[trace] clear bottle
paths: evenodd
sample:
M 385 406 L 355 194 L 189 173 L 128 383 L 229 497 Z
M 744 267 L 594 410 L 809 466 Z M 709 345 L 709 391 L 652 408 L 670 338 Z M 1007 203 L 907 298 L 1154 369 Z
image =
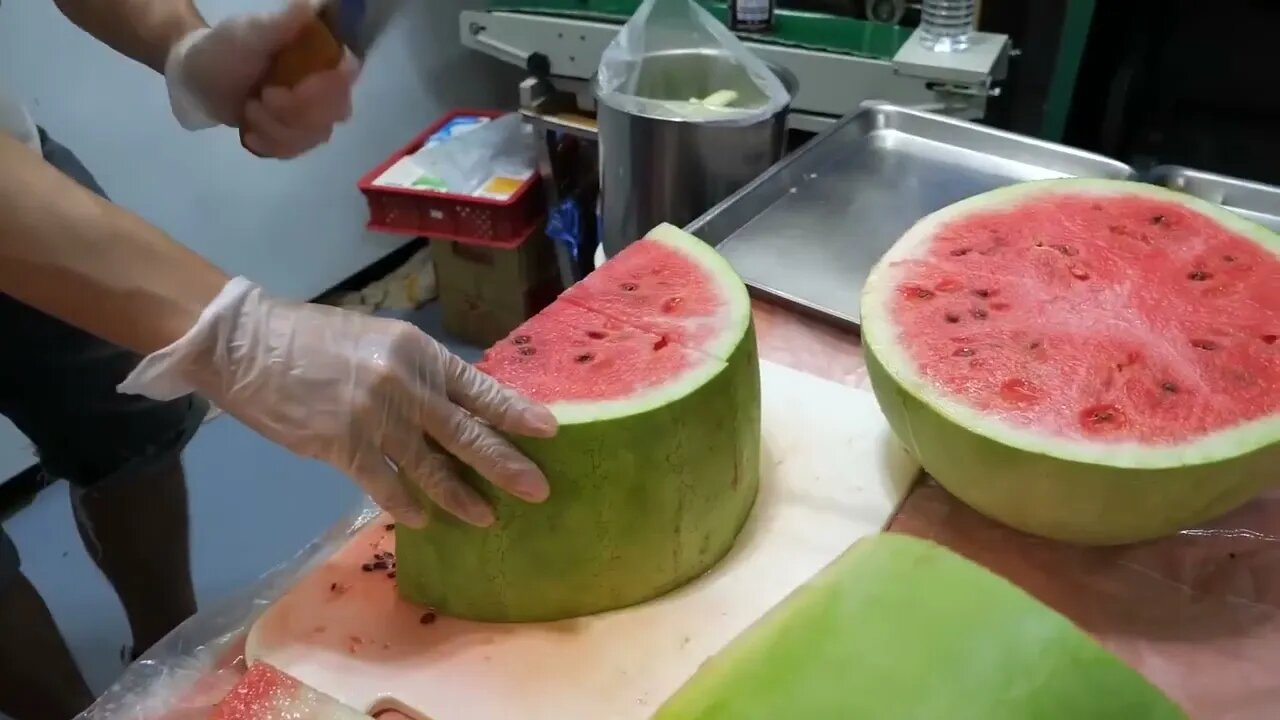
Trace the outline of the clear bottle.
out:
M 976 0 L 923 0 L 921 9 L 920 40 L 928 49 L 939 52 L 960 52 L 968 47 L 975 23 Z
M 766 33 L 771 31 L 773 27 L 775 11 L 775 0 L 729 0 L 727 4 L 729 23 L 730 29 L 736 32 L 757 33 Z

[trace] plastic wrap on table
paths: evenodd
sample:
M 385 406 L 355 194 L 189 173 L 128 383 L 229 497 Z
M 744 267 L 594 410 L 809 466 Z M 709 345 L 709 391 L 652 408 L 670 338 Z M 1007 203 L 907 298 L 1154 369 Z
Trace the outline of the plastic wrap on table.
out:
M 245 636 L 256 618 L 308 571 L 339 548 L 355 533 L 381 513 L 373 504 L 366 503 L 353 511 L 290 560 L 277 567 L 250 587 L 200 612 L 182 624 L 133 664 L 97 702 L 79 716 L 77 720 L 204 720 L 223 696 L 233 687 L 245 670 L 243 655 Z
M 1197 720 L 1273 720 L 1280 715 L 1280 491 L 1265 495 L 1211 524 L 1152 542 L 1113 547 L 1080 547 L 1030 536 L 991 521 L 965 506 L 931 480 L 914 489 L 890 528 L 938 541 L 1001 574 L 1078 623 L 1182 705 Z
M 779 112 L 790 102 L 790 94 L 776 74 L 715 17 L 692 0 L 645 0 L 602 53 L 595 84 L 602 100 L 631 114 L 674 120 L 693 120 L 731 124 L 752 122 Z M 714 56 L 721 61 L 682 65 L 679 82 L 669 83 L 654 74 L 653 58 L 668 54 Z M 701 87 L 700 97 L 690 97 L 683 92 L 691 87 Z M 705 73 L 705 77 L 689 78 L 688 73 Z

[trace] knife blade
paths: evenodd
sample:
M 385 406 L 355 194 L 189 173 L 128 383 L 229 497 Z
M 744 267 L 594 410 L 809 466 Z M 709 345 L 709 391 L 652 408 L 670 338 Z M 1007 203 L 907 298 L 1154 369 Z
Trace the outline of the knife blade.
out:
M 369 51 L 380 38 L 401 4 L 400 0 L 309 0 L 315 15 L 289 43 L 276 52 L 258 88 L 258 93 L 266 86 L 294 87 L 315 73 L 338 68 L 347 50 L 363 63 Z M 242 121 L 240 131 L 242 146 L 250 128 Z

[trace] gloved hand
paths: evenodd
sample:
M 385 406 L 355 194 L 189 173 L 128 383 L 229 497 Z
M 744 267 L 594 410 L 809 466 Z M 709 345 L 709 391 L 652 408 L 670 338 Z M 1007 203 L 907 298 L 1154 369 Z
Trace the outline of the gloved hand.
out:
M 524 399 L 466 363 L 412 325 L 320 305 L 288 302 L 271 298 L 249 280 L 232 279 L 182 339 L 146 357 L 119 387 L 119 391 L 168 400 L 196 390 L 264 436 L 302 455 L 323 459 L 351 475 L 381 507 L 409 526 L 420 527 L 427 519 L 405 483 L 413 483 L 441 508 L 474 525 L 485 526 L 495 520 L 491 506 L 455 474 L 450 455 L 472 466 L 493 484 L 521 499 L 537 503 L 548 497 L 548 484 L 539 469 L 496 431 L 540 437 L 554 435 L 558 424 L 549 410 Z M 402 471 L 399 478 L 389 459 Z
M 221 124 L 237 127 L 243 122 L 250 127 L 244 143 L 259 155 L 281 158 L 295 157 L 328 140 L 335 125 L 351 117 L 351 91 L 359 65 L 349 51 L 337 69 L 314 74 L 292 88 L 269 85 L 256 94 L 276 52 L 294 38 L 315 13 L 310 4 L 301 0 L 293 0 L 279 11 L 240 15 L 192 33 L 174 45 L 167 58 L 165 74 L 174 115 L 182 126 L 192 131 Z

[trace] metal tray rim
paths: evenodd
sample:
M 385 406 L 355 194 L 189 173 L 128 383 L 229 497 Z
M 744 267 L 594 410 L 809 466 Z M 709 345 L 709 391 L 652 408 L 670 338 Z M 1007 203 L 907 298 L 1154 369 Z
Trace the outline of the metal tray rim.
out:
M 807 160 L 806 156 L 831 137 L 843 131 L 849 124 L 862 121 L 866 115 L 891 113 L 915 118 L 922 121 L 955 126 L 997 137 L 1039 147 L 1112 168 L 1125 179 L 1139 179 L 1138 173 L 1132 166 L 1103 155 L 1019 134 L 969 121 L 881 101 L 864 101 L 860 110 L 847 115 L 811 139 L 803 149 L 787 156 L 738 190 L 697 217 L 685 227 L 686 231 L 696 235 L 723 210 L 770 181 L 793 165 Z M 716 239 L 714 246 L 718 248 L 724 239 Z

